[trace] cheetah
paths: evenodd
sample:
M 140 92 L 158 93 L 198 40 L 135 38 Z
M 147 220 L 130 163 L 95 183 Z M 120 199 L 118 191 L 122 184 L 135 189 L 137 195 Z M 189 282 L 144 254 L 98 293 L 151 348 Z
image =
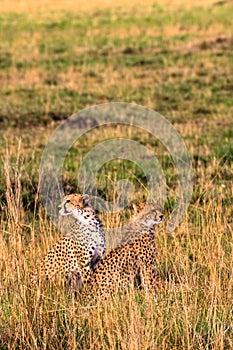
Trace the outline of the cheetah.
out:
M 126 235 L 126 238 L 122 240 L 120 246 L 112 249 L 108 252 L 96 270 L 92 274 L 83 292 L 82 297 L 83 301 L 87 302 L 92 294 L 98 295 L 102 298 L 106 298 L 115 291 L 128 287 L 142 287 L 147 291 L 151 290 L 151 289 L 156 282 L 156 276 L 155 272 L 157 256 L 157 249 L 155 241 L 155 226 L 163 221 L 163 215 L 160 210 L 155 208 L 153 204 L 147 204 L 139 206 L 140 210 L 143 206 L 145 207 L 143 213 L 139 216 L 136 214 L 132 223 L 129 231 Z
M 88 195 L 75 194 L 71 194 L 65 196 L 58 208 L 60 216 L 73 216 L 76 220 L 69 231 L 66 236 L 60 239 L 47 254 L 35 269 L 31 276 L 31 281 L 33 285 L 39 279 L 44 279 L 51 280 L 66 277 L 75 289 L 80 289 L 85 281 L 89 278 L 90 271 L 95 270 L 103 258 L 105 251 L 105 235 L 100 221 L 95 211 L 89 203 L 88 199 Z

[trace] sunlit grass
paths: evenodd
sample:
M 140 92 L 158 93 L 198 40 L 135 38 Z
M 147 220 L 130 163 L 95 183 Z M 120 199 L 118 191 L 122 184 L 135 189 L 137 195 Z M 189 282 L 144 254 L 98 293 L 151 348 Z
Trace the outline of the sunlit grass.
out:
M 64 2 L 50 3 L 50 11 L 44 11 L 44 1 L 33 2 L 33 6 L 26 2 L 5 2 L 0 4 L 0 130 L 0 281 L 0 349 L 232 349 L 233 327 L 232 304 L 233 297 L 232 176 L 232 67 L 231 59 L 232 43 L 231 3 L 227 1 L 219 2 L 209 1 L 204 4 L 178 1 L 175 5 L 164 1 L 159 5 L 149 2 L 143 7 L 122 0 L 114 7 L 103 1 L 80 5 L 79 11 L 71 4 L 64 9 Z M 111 137 L 129 137 L 149 148 L 156 155 L 166 176 L 168 196 L 165 206 L 165 223 L 158 229 L 156 237 L 159 253 L 157 271 L 162 283 L 156 295 L 145 295 L 143 291 L 131 291 L 95 305 L 83 305 L 80 300 L 55 284 L 32 288 L 29 281 L 30 271 L 61 234 L 46 215 L 39 194 L 39 167 L 42 152 L 52 131 L 69 115 L 91 105 L 111 101 L 121 101 L 137 103 L 155 109 L 168 119 L 184 139 L 192 159 L 194 172 L 194 192 L 187 215 L 179 228 L 169 235 L 164 229 L 176 199 L 177 175 L 172 160 L 165 147 L 146 133 L 135 129 L 113 128 L 92 130 L 76 142 L 67 155 L 63 171 L 64 188 L 66 192 L 78 191 L 77 172 L 80 161 L 96 144 Z M 116 195 L 115 187 L 117 180 L 128 178 L 136 188 L 135 202 L 145 201 L 147 182 L 141 169 L 131 162 L 117 160 L 104 164 L 98 175 L 98 190 L 102 197 L 114 200 Z M 101 215 L 104 225 L 110 227 L 121 224 L 126 215 L 123 211 L 120 215 Z M 41 9 L 40 16 L 34 10 Z
M 8 196 L 7 206 L 3 210 L 1 225 L 2 286 L 1 291 L 1 342 L 11 348 L 39 347 L 54 348 L 97 348 L 142 349 L 151 348 L 174 349 L 178 347 L 193 349 L 226 349 L 232 347 L 232 293 L 233 289 L 232 270 L 232 232 L 229 221 L 230 208 L 222 208 L 228 189 L 220 189 L 216 199 L 213 188 L 202 195 L 202 204 L 199 199 L 191 205 L 190 213 L 179 229 L 174 232 L 172 236 L 168 236 L 163 227 L 157 230 L 156 238 L 159 250 L 158 266 L 157 271 L 164 283 L 161 289 L 157 289 L 157 295 L 144 295 L 143 291 L 130 291 L 121 297 L 116 295 L 113 299 L 90 306 L 84 305 L 72 295 L 68 294 L 65 289 L 57 289 L 56 284 L 39 289 L 31 286 L 29 280 L 30 267 L 46 253 L 54 240 L 55 228 L 48 220 L 40 204 L 38 204 L 38 216 L 32 220 L 29 225 L 25 224 L 27 216 L 20 201 L 22 197 L 20 182 L 16 181 L 14 196 Z M 16 167 L 16 180 L 20 179 L 21 173 Z M 6 175 L 12 171 L 7 165 Z M 18 218 L 14 213 L 18 207 Z

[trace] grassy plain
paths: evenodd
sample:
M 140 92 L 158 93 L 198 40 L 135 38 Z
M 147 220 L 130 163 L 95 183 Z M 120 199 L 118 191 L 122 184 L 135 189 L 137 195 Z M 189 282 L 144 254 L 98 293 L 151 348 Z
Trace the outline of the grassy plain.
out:
M 232 1 L 208 1 L 194 5 L 180 0 L 176 3 L 165 1 L 159 3 L 134 1 L 129 6 L 123 1 L 113 7 L 103 1 L 76 6 L 60 1 L 47 7 L 43 0 L 30 5 L 26 2 L 0 2 L 0 105 L 0 203 L 1 207 L 0 230 L 0 304 L 0 349 L 233 349 L 233 323 L 232 306 L 233 296 L 232 175 L 233 148 L 232 107 Z M 65 291 L 49 285 L 43 290 L 31 288 L 29 281 L 30 269 L 60 235 L 47 217 L 38 195 L 40 158 L 51 132 L 68 116 L 88 106 L 109 101 L 133 102 L 156 110 L 167 118 L 180 133 L 193 160 L 194 178 L 194 194 L 186 217 L 180 227 L 169 236 L 162 227 L 157 233 L 157 242 L 159 251 L 158 274 L 165 283 L 155 298 L 135 291 L 94 307 L 84 307 Z M 106 164 L 101 171 L 99 189 L 104 198 L 113 198 L 115 180 L 130 178 L 136 186 L 139 202 L 146 184 L 141 170 L 128 162 L 117 161 Z M 164 209 L 167 218 L 173 207 L 176 191 L 177 177 L 172 160 L 164 148 L 148 135 L 134 131 L 131 137 L 154 151 L 164 169 L 168 186 L 168 200 Z M 77 190 L 77 159 L 81 159 L 92 147 L 102 140 L 102 134 L 97 129 L 80 139 L 69 153 L 64 168 L 64 187 L 67 192 Z M 102 219 L 108 226 L 119 219 L 106 216 Z M 117 137 L 127 136 L 124 130 L 118 129 Z M 109 137 L 115 131 L 109 130 Z

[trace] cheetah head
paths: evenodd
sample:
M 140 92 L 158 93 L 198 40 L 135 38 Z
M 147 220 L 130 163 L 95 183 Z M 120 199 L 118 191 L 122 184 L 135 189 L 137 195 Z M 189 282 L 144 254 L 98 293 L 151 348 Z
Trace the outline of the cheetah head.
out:
M 97 226 L 99 227 L 101 225 L 99 220 L 96 214 L 94 209 L 92 207 L 89 202 L 89 196 L 86 194 L 82 194 L 76 193 L 74 194 L 70 194 L 64 197 L 61 203 L 58 207 L 60 216 L 65 216 L 70 215 L 72 216 L 76 219 L 83 224 L 87 226 Z
M 87 220 L 90 219 L 93 210 L 88 201 L 89 198 L 87 194 L 72 194 L 64 196 L 64 197 L 61 203 L 58 207 L 60 216 L 66 216 L 70 215 L 79 220 L 86 223 Z
M 142 225 L 148 228 L 152 228 L 159 224 L 163 221 L 163 215 L 161 209 L 157 207 L 150 203 L 144 203 L 138 206 L 134 205 L 133 204 L 134 212 L 133 221 L 139 220 Z

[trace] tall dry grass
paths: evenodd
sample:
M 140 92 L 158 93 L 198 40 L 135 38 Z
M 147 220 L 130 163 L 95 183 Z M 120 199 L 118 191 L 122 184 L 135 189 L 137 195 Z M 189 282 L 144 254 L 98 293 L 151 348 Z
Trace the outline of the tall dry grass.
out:
M 163 287 L 157 290 L 156 295 L 145 295 L 143 291 L 130 290 L 125 295 L 117 295 L 107 301 L 91 305 L 82 305 L 79 299 L 54 284 L 41 287 L 31 287 L 29 279 L 30 270 L 49 248 L 56 239 L 58 233 L 46 215 L 36 195 L 35 204 L 37 211 L 29 223 L 22 200 L 22 188 L 21 181 L 24 169 L 20 162 L 21 146 L 19 141 L 15 163 L 10 162 L 9 150 L 5 156 L 6 204 L 1 206 L 0 238 L 1 274 L 1 309 L 0 313 L 1 323 L 0 347 L 11 349 L 214 349 L 229 349 L 233 347 L 232 309 L 233 291 L 232 229 L 229 218 L 230 209 L 223 208 L 224 190 L 223 186 L 216 197 L 215 189 L 203 183 L 202 194 L 191 206 L 188 215 L 182 224 L 172 235 L 168 235 L 162 226 L 157 232 L 157 242 L 159 249 L 158 274 L 163 281 Z

